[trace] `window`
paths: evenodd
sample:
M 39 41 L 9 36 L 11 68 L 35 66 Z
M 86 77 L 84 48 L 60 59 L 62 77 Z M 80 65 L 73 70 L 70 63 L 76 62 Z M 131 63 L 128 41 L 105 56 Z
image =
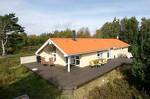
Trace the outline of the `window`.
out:
M 76 56 L 71 56 L 71 64 L 75 65 L 79 65 L 80 63 L 80 58 L 77 54 Z
M 108 51 L 107 53 L 107 58 L 111 57 L 110 56 L 110 53 Z
M 79 59 L 79 56 L 76 56 L 76 59 Z
M 99 58 L 99 51 L 97 55 Z
M 68 65 L 68 57 L 66 57 L 66 62 Z
M 76 65 L 79 65 L 80 63 L 80 57 L 78 56 L 76 56 L 75 61 Z
M 54 54 L 54 63 L 56 60 L 56 54 Z
M 103 56 L 103 53 L 102 52 L 98 52 L 97 56 L 100 58 L 104 57 Z

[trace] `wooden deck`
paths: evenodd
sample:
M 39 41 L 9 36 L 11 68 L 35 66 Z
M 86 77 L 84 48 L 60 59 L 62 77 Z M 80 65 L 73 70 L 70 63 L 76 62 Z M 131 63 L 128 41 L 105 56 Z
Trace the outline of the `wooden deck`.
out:
M 34 72 L 41 76 L 44 80 L 45 79 L 60 89 L 64 91 L 64 93 L 69 91 L 71 92 L 75 89 L 82 85 L 91 81 L 95 79 L 112 70 L 125 63 L 130 64 L 128 63 L 132 63 L 132 61 L 131 59 L 123 58 L 116 58 L 118 59 L 113 59 L 108 61 L 108 63 L 98 68 L 92 68 L 88 66 L 83 68 L 77 67 L 78 66 L 71 67 L 71 72 L 69 73 L 67 72 L 67 68 L 64 66 L 56 65 L 52 67 L 48 66 L 44 66 L 40 64 L 36 63 L 32 63 L 24 64 L 25 66 L 31 70 L 34 68 L 38 68 L 38 70 Z

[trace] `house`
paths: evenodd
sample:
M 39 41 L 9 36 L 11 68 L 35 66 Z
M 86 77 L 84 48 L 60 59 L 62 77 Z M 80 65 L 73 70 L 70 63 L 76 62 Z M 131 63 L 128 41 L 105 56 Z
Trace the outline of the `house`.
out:
M 113 59 L 118 57 L 122 55 L 129 57 L 130 53 L 128 52 L 128 48 L 130 45 L 118 39 L 108 39 L 90 38 L 49 38 L 36 52 L 35 54 L 38 56 L 44 57 L 47 62 L 51 57 L 53 60 L 54 64 L 58 64 L 63 66 L 67 66 L 67 69 L 69 73 L 71 65 L 73 65 L 81 67 L 89 66 L 89 61 L 100 58 Z

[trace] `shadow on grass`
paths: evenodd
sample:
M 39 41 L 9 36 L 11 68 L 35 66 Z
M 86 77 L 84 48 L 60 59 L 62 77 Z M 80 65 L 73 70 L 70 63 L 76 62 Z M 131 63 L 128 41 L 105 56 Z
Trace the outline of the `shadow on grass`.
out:
M 48 83 L 48 82 L 42 79 L 38 76 L 32 73 L 29 73 L 27 76 L 11 84 L 0 89 L 0 99 L 13 99 L 15 97 L 25 94 L 29 95 L 30 99 L 55 99 L 55 98 L 60 96 L 61 94 L 61 92 L 53 86 L 49 84 Z

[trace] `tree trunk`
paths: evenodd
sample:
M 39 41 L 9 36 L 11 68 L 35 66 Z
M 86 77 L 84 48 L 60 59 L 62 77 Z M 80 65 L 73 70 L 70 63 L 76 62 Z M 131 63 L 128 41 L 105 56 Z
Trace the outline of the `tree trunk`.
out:
M 5 54 L 5 47 L 3 39 L 1 42 L 2 46 L 2 56 L 6 55 Z

